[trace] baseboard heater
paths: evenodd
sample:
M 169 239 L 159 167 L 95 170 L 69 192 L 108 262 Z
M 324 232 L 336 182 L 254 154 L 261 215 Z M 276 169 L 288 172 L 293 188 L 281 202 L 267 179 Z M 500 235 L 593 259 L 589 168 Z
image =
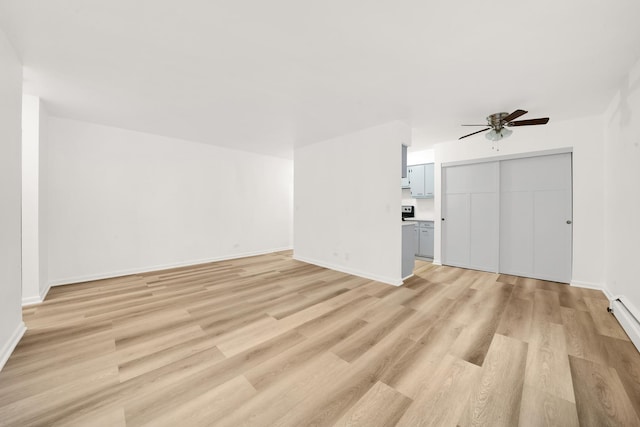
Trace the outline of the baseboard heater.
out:
M 612 299 L 611 301 L 609 309 L 614 315 L 632 341 L 636 348 L 640 351 L 640 315 L 631 303 L 625 303 L 625 298 L 621 297 Z

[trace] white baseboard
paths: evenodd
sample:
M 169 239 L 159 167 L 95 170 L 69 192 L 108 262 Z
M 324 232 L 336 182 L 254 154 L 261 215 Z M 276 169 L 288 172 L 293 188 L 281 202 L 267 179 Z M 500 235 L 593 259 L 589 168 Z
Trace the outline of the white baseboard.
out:
M 257 251 L 210 258 L 178 262 L 128 269 L 119 270 L 94 274 L 56 279 L 52 280 L 49 284 L 49 287 L 54 286 L 58 286 L 85 282 L 119 277 L 176 268 L 229 260 L 267 254 L 292 249 L 292 247 L 281 247 L 261 251 Z
M 0 350 L 0 372 L 4 366 L 15 348 L 26 331 L 25 323 L 21 321 L 17 326 L 14 332 L 10 338 L 9 338 L 8 342 L 4 344 Z
M 590 289 L 594 289 L 601 290 L 604 288 L 604 285 L 600 283 L 590 282 L 579 281 L 575 280 L 571 280 L 570 285 L 573 286 Z
M 49 283 L 42 291 L 41 289 L 40 297 L 41 301 L 44 301 L 51 287 L 51 286 Z
M 570 286 L 572 286 L 589 289 L 598 290 L 602 291 L 609 300 L 613 299 L 612 293 L 602 284 L 590 282 L 586 282 L 573 280 L 570 282 Z
M 358 270 L 354 269 L 346 268 L 342 266 L 333 265 L 329 263 L 308 258 L 299 256 L 294 254 L 293 259 L 307 263 L 330 269 L 349 274 L 380 282 L 388 284 L 395 286 L 401 286 L 403 283 L 401 279 L 396 279 L 380 276 L 374 275 Z
M 41 303 L 43 301 L 40 297 L 39 294 L 38 296 L 24 297 L 23 295 L 22 301 L 22 305 L 23 307 Z
M 51 287 L 50 283 L 49 285 L 47 285 L 45 289 L 41 290 L 40 294 L 37 296 L 27 297 L 23 297 L 22 302 L 22 307 L 37 304 L 44 302 L 45 299 Z
M 438 259 L 434 258 L 432 262 L 432 264 L 440 266 L 442 266 L 442 263 L 440 259 Z

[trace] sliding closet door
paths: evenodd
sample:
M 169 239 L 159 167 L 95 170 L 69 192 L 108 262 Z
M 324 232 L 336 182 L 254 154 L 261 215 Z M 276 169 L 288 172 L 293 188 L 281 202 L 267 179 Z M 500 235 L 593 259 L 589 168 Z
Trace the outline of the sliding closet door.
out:
M 572 210 L 571 153 L 500 161 L 500 272 L 515 275 L 569 283 L 571 278 Z
M 442 236 L 442 259 L 444 264 L 449 265 L 495 272 L 498 267 L 498 185 L 499 181 L 498 172 L 499 168 L 497 161 L 477 164 L 443 167 Z

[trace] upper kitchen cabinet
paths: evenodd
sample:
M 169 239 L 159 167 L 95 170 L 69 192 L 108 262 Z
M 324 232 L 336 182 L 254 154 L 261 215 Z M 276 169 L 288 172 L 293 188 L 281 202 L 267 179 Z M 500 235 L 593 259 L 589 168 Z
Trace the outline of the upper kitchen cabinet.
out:
M 407 170 L 408 176 L 409 186 L 411 190 L 411 198 L 434 198 L 434 164 L 432 163 L 425 164 L 408 166 Z
M 434 163 L 429 163 L 424 165 L 425 171 L 425 198 L 434 198 Z

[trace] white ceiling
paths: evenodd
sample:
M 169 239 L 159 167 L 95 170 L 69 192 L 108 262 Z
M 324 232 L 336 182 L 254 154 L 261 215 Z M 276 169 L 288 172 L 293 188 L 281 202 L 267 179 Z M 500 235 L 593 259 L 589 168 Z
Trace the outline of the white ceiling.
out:
M 291 158 L 292 148 L 392 120 L 404 120 L 414 128 L 414 147 L 426 147 L 435 142 L 454 139 L 468 131 L 460 123 L 483 123 L 487 114 L 523 108 L 531 112 L 522 119 L 549 115 L 552 121 L 602 113 L 633 63 L 640 57 L 640 3 L 636 0 L 548 0 L 526 1 L 486 0 L 479 2 L 435 0 L 331 0 L 315 1 L 293 0 L 0 0 L 0 27 L 6 32 L 25 65 L 25 91 L 41 96 L 51 114 L 125 128 Z

